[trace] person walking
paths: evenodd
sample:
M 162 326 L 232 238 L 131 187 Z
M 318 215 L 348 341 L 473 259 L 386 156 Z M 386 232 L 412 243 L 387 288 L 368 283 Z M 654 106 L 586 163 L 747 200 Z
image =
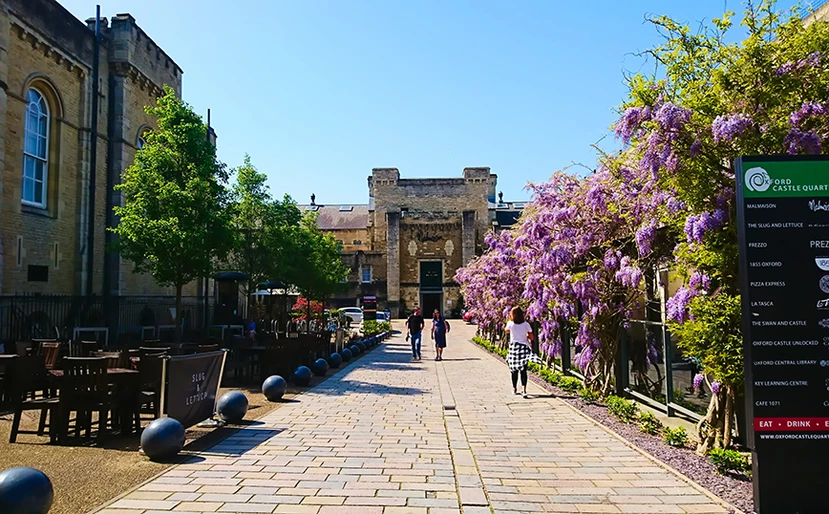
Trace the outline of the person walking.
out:
M 412 350 L 413 356 L 413 360 L 421 360 L 421 345 L 422 331 L 425 326 L 425 322 L 418 307 L 408 319 L 406 323 L 408 332 L 407 337 L 411 339 Z
M 444 318 L 439 309 L 435 309 L 433 313 L 431 337 L 434 342 L 435 340 L 436 354 L 435 361 L 442 361 L 442 355 L 443 351 L 446 346 L 446 336 L 450 329 L 448 321 Z
M 527 366 L 532 357 L 532 353 L 531 342 L 534 336 L 530 324 L 525 321 L 524 312 L 520 307 L 514 307 L 510 312 L 510 319 L 507 324 L 505 330 L 509 334 L 510 340 L 507 358 L 507 363 L 510 369 L 514 394 L 518 394 L 517 385 L 518 378 L 520 373 L 521 381 L 523 389 L 522 396 L 527 398 L 527 385 L 528 379 L 527 370 Z

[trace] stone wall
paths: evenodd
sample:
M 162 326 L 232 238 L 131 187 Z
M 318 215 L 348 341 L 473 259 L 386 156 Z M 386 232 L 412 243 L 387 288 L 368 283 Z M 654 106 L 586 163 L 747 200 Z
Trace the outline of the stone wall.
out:
M 3 171 L 0 190 L 0 294 L 46 293 L 57 294 L 84 294 L 87 274 L 88 195 L 90 171 L 92 80 L 94 17 L 85 24 L 75 18 L 54 0 L 0 0 L 0 167 Z M 96 294 L 169 294 L 169 288 L 158 288 L 150 276 L 133 275 L 131 263 L 123 263 L 118 255 L 104 252 L 109 236 L 104 228 L 117 222 L 110 209 L 122 201 L 111 189 L 134 159 L 139 132 L 152 127 L 152 120 L 144 111 L 144 106 L 155 103 L 165 83 L 181 93 L 181 69 L 140 29 L 130 15 L 114 15 L 111 28 L 104 17 L 101 22 L 100 80 L 94 229 L 93 290 Z M 25 94 L 31 86 L 43 93 L 49 105 L 49 165 L 45 208 L 21 204 Z M 29 281 L 28 266 L 47 266 L 48 281 Z M 186 294 L 195 294 L 195 283 L 187 287 Z
M 59 23 L 54 17 L 68 14 L 56 3 L 43 0 L 21 1 L 2 1 L 0 5 L 0 43 L 3 47 L 0 57 L 0 82 L 3 86 L 4 99 L 0 104 L 0 131 L 3 137 L 2 160 L 3 175 L 0 198 L 0 234 L 5 252 L 0 287 L 1 293 L 74 293 L 84 286 L 86 274 L 86 231 L 90 136 L 91 36 L 86 26 L 74 19 L 74 24 Z M 47 194 L 44 207 L 22 205 L 23 142 L 26 93 L 32 86 L 45 96 L 49 109 Z M 98 147 L 96 217 L 104 218 L 106 175 L 106 136 L 100 136 Z M 96 226 L 96 263 L 102 264 L 104 227 L 102 222 Z M 46 266 L 48 276 L 47 281 L 29 281 L 29 266 Z M 103 265 L 96 266 L 93 285 L 100 292 Z M 99 133 L 106 128 L 106 115 L 99 118 Z M 102 74 L 107 72 L 106 63 L 102 61 Z

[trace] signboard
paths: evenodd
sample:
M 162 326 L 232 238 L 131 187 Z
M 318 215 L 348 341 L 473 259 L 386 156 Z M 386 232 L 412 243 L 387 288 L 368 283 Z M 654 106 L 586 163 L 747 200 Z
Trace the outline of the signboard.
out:
M 377 301 L 375 296 L 363 296 L 363 320 L 376 320 Z
M 166 361 L 165 411 L 168 417 L 178 420 L 186 428 L 212 417 L 215 411 L 216 397 L 222 376 L 226 353 L 225 351 L 217 351 L 198 354 L 169 357 Z
M 792 157 L 743 157 L 735 163 L 745 366 L 746 401 L 748 420 L 748 443 L 752 450 L 755 509 L 761 514 L 800 514 L 829 512 L 829 501 L 825 497 L 829 482 L 824 463 L 829 459 L 829 160 L 819 156 Z

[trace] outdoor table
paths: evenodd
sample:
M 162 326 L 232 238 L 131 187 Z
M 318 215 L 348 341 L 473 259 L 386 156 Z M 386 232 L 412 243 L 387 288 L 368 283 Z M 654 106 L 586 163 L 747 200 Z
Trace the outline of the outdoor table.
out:
M 119 407 L 126 407 L 120 410 L 120 423 L 122 435 L 128 433 L 132 430 L 133 424 L 134 405 L 130 405 L 130 402 L 138 400 L 136 396 L 140 391 L 140 373 L 136 370 L 124 368 L 107 368 L 107 378 L 110 386 L 116 388 L 119 399 Z M 60 382 L 65 372 L 61 369 L 48 370 L 50 376 L 55 382 L 56 389 L 60 390 Z

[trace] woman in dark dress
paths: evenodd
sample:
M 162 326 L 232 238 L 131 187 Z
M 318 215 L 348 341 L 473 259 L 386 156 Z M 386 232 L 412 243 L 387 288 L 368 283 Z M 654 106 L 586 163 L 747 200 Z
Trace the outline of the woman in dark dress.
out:
M 435 309 L 433 313 L 433 324 L 431 334 L 432 338 L 435 342 L 436 350 L 436 361 L 441 361 L 443 350 L 446 346 L 446 336 L 449 331 L 449 325 L 438 309 Z

